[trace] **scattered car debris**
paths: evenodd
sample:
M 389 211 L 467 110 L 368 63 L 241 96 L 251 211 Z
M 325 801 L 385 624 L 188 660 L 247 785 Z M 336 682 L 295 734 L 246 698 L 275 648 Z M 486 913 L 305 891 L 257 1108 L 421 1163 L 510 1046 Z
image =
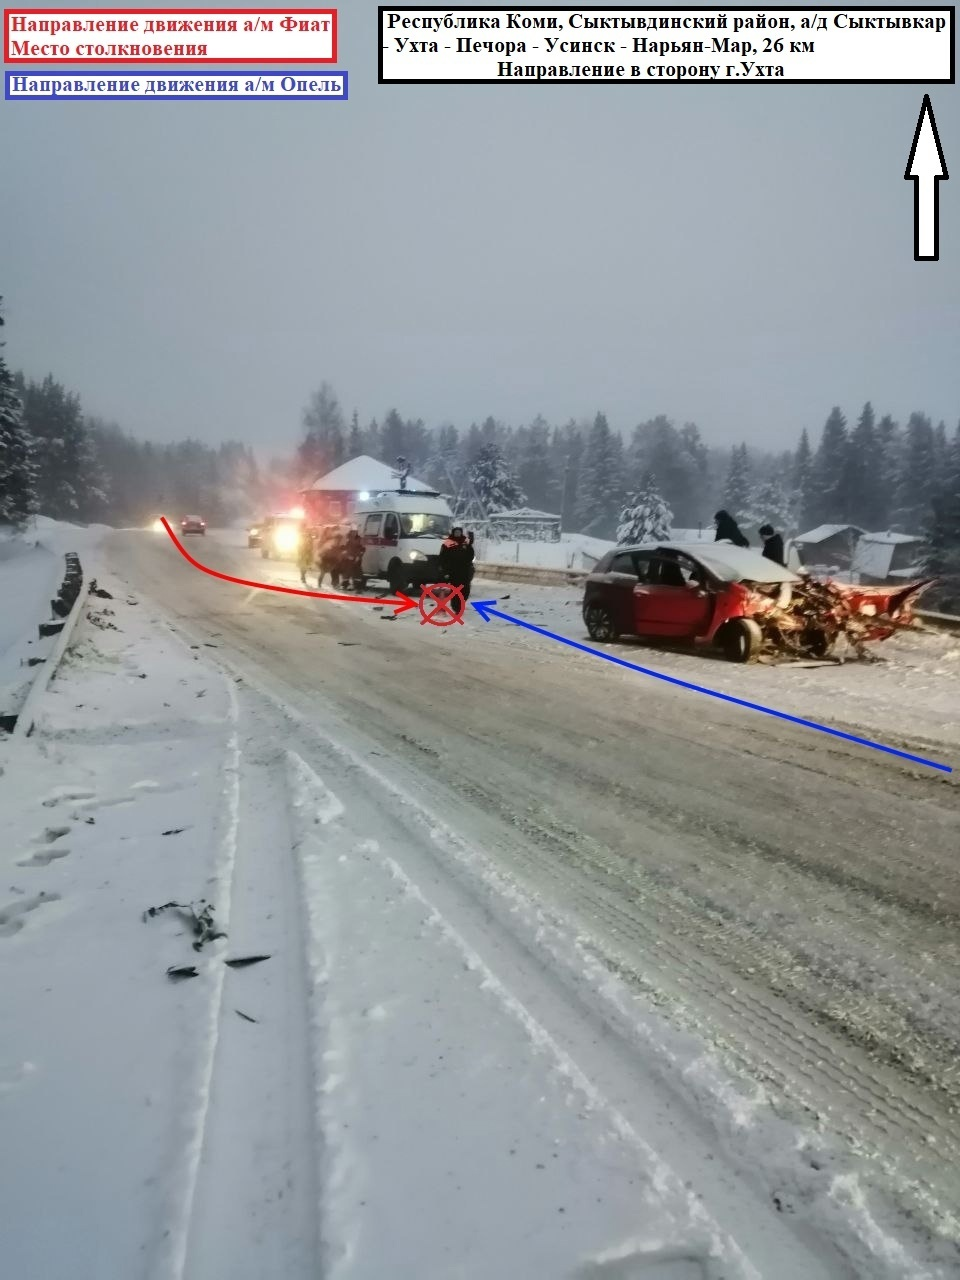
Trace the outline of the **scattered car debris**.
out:
M 225 963 L 232 968 L 240 968 L 249 966 L 269 959 L 271 955 L 252 955 L 254 956 L 243 957 L 225 960 Z
M 338 644 L 343 647 L 355 647 L 359 645 L 359 642 L 347 642 L 339 641 Z
M 187 827 L 183 827 L 179 828 L 173 828 L 161 832 L 161 836 L 167 836 L 179 834 L 188 829 Z
M 166 971 L 167 976 L 173 980 L 180 980 L 199 976 L 196 966 L 171 966 Z
M 103 588 L 99 587 L 96 579 L 92 579 L 91 581 L 89 590 L 91 594 L 101 598 L 110 599 L 114 598 L 110 592 Z
M 253 1023 L 257 1023 L 259 1021 L 236 1008 L 235 1012 L 243 1019 L 249 1022 Z
M 220 647 L 216 644 L 211 642 L 204 642 L 204 647 L 210 647 L 215 648 Z
M 379 620 L 392 621 L 397 621 L 397 615 L 390 615 L 382 614 Z
M 842 649 L 845 645 L 862 661 L 882 660 L 865 647 L 869 642 L 887 639 L 897 631 L 915 625 L 912 608 L 920 594 L 932 584 L 932 580 L 912 582 L 898 588 L 882 587 L 864 587 L 805 577 L 801 583 L 792 586 L 785 596 L 754 616 L 762 631 L 764 650 L 791 657 L 828 659 L 838 664 L 844 660 Z
M 213 920 L 213 907 L 202 898 L 197 905 L 170 902 L 158 907 L 153 907 L 144 912 L 143 917 L 144 922 L 164 912 L 172 910 L 178 912 L 185 921 L 189 924 L 194 935 L 193 949 L 199 951 L 207 943 L 227 936 L 224 932 L 216 930 Z
M 47 659 L 36 657 L 32 657 L 27 659 L 27 665 L 31 667 L 45 663 Z

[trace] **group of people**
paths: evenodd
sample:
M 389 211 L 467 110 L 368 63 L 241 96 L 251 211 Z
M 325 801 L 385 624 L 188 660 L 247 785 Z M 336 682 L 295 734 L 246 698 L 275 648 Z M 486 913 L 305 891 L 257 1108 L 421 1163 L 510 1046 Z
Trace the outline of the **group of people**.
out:
M 359 591 L 366 585 L 362 566 L 364 542 L 356 526 L 345 531 L 341 526 L 330 526 L 316 533 L 305 525 L 301 527 L 297 559 L 302 584 L 307 585 L 307 574 L 313 570 L 318 573 L 317 590 L 321 589 L 328 574 L 333 587 Z M 439 554 L 439 569 L 442 582 L 461 589 L 463 602 L 468 599 L 474 571 L 474 534 L 465 532 L 461 526 L 455 526 L 442 543 Z
M 298 550 L 298 566 L 302 583 L 307 586 L 307 573 L 315 569 L 318 575 L 317 590 L 322 589 L 325 578 L 329 575 L 333 587 L 359 591 L 365 586 L 362 565 L 364 543 L 358 529 L 354 527 L 345 531 L 339 526 L 328 527 L 316 533 L 305 525 L 301 529 Z
M 716 528 L 715 541 L 729 541 L 740 547 L 750 547 L 749 541 L 740 529 L 735 519 L 725 510 L 720 510 L 715 515 L 714 520 Z M 783 537 L 769 524 L 764 524 L 758 531 L 763 543 L 762 555 L 774 562 L 786 567 Z

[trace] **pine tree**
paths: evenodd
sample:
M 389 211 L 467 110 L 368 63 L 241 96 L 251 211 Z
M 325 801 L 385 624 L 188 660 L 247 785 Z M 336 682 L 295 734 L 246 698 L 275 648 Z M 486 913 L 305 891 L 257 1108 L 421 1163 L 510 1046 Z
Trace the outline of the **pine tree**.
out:
M 469 478 L 485 510 L 489 513 L 516 509 L 523 506 L 526 500 L 525 495 L 515 475 L 510 470 L 498 445 L 491 443 L 482 446 L 469 469 Z
M 752 487 L 751 464 L 746 444 L 742 443 L 732 450 L 723 495 L 723 507 L 735 520 L 740 521 L 747 511 Z
M 518 479 L 521 486 L 528 496 L 528 501 L 533 508 L 540 510 L 548 510 L 553 483 L 550 443 L 550 427 L 542 416 L 538 415 L 521 436 L 519 450 Z
M 848 464 L 849 442 L 846 420 L 839 407 L 835 406 L 828 417 L 813 461 L 813 477 L 812 524 L 843 523 L 850 520 L 849 499 L 846 487 L 849 475 Z
M 695 425 L 687 424 L 681 432 L 662 414 L 634 428 L 627 453 L 627 472 L 635 486 L 649 470 L 656 475 L 665 499 L 678 514 L 681 521 L 693 521 L 702 515 L 702 504 L 705 498 L 707 455 Z
M 926 524 L 938 484 L 936 438 L 930 419 L 920 412 L 910 414 L 907 426 L 895 507 L 895 520 L 904 532 L 915 532 Z
M 933 498 L 927 524 L 927 568 L 930 573 L 960 583 L 960 423 L 951 441 L 947 446 L 944 466 Z
M 623 504 L 625 486 L 625 465 L 623 443 L 619 436 L 611 431 L 606 416 L 598 411 L 586 442 L 579 476 L 577 518 L 580 531 L 599 537 L 609 537 L 615 532 L 618 514 Z
M 310 482 L 340 465 L 344 460 L 343 414 L 337 397 L 331 385 L 324 380 L 318 390 L 312 393 L 309 403 L 303 414 L 304 435 L 298 450 L 299 471 L 301 479 Z
M 878 466 L 877 522 L 875 531 L 888 530 L 893 520 L 893 513 L 901 464 L 903 445 L 902 437 L 899 426 L 888 414 L 877 423 L 876 434 L 879 457 Z
M 807 531 L 812 525 L 812 508 L 813 504 L 812 479 L 813 459 L 807 429 L 804 427 L 793 458 L 791 477 L 791 502 L 798 531 Z
M 881 480 L 882 457 L 872 405 L 867 401 L 850 438 L 844 486 L 850 505 L 849 513 L 852 522 L 867 530 L 876 531 L 882 527 L 886 513 L 883 509 L 883 500 Z
M 743 515 L 743 522 L 746 527 L 758 528 L 765 524 L 771 524 L 779 533 L 796 532 L 795 509 L 792 497 L 779 479 L 774 478 L 757 483 L 751 490 Z
M 23 421 L 23 406 L 12 376 L 0 348 L 0 523 L 20 528 L 36 510 L 36 468 L 33 453 L 33 441 Z M 0 310 L 0 327 L 5 323 Z
M 25 425 L 34 441 L 34 456 L 37 467 L 37 507 L 40 512 L 53 518 L 71 521 L 88 519 L 101 514 L 105 498 L 102 479 L 91 439 L 82 413 L 78 395 L 69 392 L 48 373 L 41 383 L 27 382 L 19 374 L 15 381 L 23 401 Z
M 642 478 L 637 490 L 622 509 L 616 533 L 617 543 L 621 545 L 632 545 L 651 542 L 662 542 L 668 538 L 673 524 L 673 514 L 659 490 L 656 479 L 652 472 L 647 472 Z
M 358 413 L 356 409 L 352 413 L 350 429 L 346 450 L 348 460 L 363 454 L 365 450 L 364 441 L 364 434 L 359 424 Z

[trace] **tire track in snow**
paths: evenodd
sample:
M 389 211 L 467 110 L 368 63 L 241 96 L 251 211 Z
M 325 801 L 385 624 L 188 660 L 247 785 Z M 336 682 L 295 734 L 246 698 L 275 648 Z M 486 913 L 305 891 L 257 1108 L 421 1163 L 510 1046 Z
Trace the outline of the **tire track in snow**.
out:
M 223 996 L 227 967 L 222 962 L 228 943 L 225 938 L 210 943 L 203 978 L 209 988 L 205 1009 L 203 1035 L 198 1038 L 200 1050 L 189 1090 L 194 1106 L 184 1121 L 184 1141 L 179 1164 L 172 1176 L 174 1202 L 162 1249 L 154 1271 L 157 1280 L 183 1280 L 186 1270 L 189 1240 L 211 1099 L 211 1090 L 223 1011 Z M 239 729 L 239 706 L 233 682 L 226 678 L 229 701 L 229 732 L 224 769 L 223 808 L 223 825 L 209 885 L 217 923 L 225 931 L 229 930 L 234 868 L 238 843 L 240 758 Z

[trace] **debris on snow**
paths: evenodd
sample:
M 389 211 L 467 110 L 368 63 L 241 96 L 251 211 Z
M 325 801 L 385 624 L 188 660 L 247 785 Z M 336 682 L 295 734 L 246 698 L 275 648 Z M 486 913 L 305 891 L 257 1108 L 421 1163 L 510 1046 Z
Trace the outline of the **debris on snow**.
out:
M 176 981 L 199 976 L 196 966 L 171 966 L 165 971 L 168 977 Z
M 251 956 L 225 960 L 226 965 L 232 968 L 242 968 L 270 959 L 270 955 L 255 955 Z
M 207 943 L 227 936 L 224 932 L 215 930 L 213 919 L 213 907 L 202 898 L 196 907 L 192 904 L 182 904 L 175 902 L 170 902 L 158 907 L 151 907 L 142 914 L 145 922 L 163 912 L 170 910 L 176 911 L 189 924 L 194 935 L 193 949 L 199 951 Z

